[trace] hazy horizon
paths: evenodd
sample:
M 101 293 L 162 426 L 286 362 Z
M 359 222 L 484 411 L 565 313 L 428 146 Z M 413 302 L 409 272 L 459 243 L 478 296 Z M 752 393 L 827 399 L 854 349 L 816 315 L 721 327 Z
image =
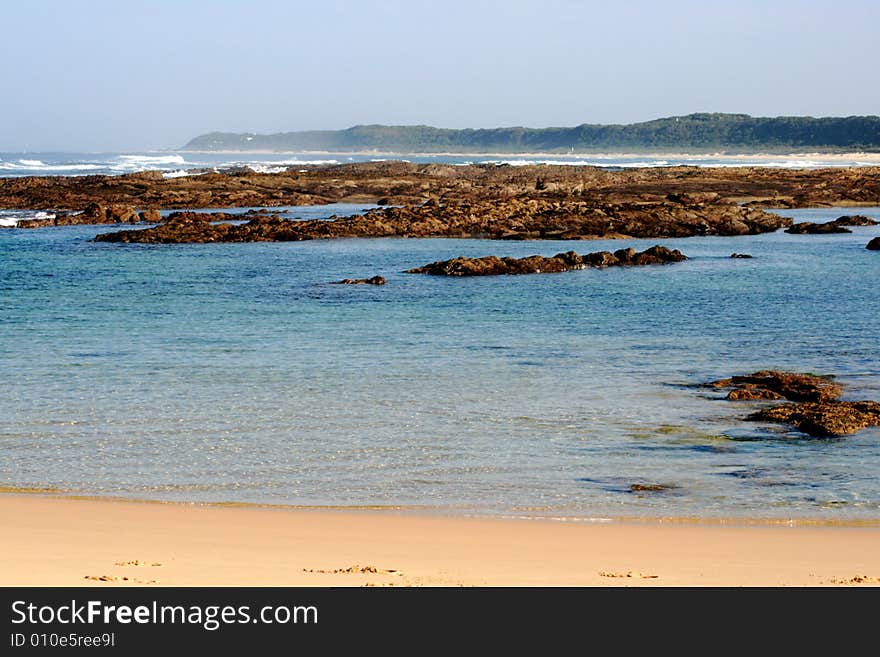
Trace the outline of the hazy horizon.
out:
M 248 3 L 197 0 L 184 7 L 166 0 L 136 6 L 100 0 L 82 6 L 53 1 L 6 7 L 0 53 L 5 63 L 0 74 L 6 102 L 0 105 L 0 152 L 162 150 L 179 148 L 198 135 L 216 131 L 266 134 L 307 130 L 333 130 L 368 124 L 469 128 L 574 126 L 586 123 L 625 124 L 699 112 L 741 113 L 756 116 L 875 116 L 880 108 L 880 77 L 872 51 L 880 4 L 863 0 L 760 3 L 756 1 L 710 3 L 676 0 L 659 5 L 642 1 L 606 4 L 565 0 L 444 3 L 442 13 L 433 4 L 391 0 L 353 4 L 337 1 L 320 4 L 259 0 Z

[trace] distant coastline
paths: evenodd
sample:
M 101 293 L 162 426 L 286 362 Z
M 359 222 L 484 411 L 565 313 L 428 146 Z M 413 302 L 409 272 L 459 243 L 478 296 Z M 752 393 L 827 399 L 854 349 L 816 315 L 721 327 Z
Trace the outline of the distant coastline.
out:
M 741 114 L 697 113 L 630 124 L 582 124 L 577 126 L 540 128 L 512 127 L 451 129 L 422 125 L 357 125 L 343 130 L 314 130 L 285 132 L 272 134 L 212 132 L 197 136 L 182 147 L 186 150 L 217 151 L 280 151 L 470 153 L 550 153 L 557 155 L 620 152 L 646 153 L 657 152 L 740 153 L 763 152 L 775 153 L 798 152 L 880 152 L 880 116 L 823 117 L 819 118 L 799 116 L 757 117 Z
M 548 152 L 439 152 L 354 150 L 347 151 L 309 150 L 238 150 L 234 149 L 214 150 L 186 149 L 170 149 L 157 152 L 229 155 L 310 155 L 321 156 L 368 155 L 385 158 L 426 157 L 523 158 L 558 158 L 569 157 L 576 159 L 597 158 L 608 159 L 631 158 L 676 159 L 746 161 L 751 160 L 793 160 L 814 159 L 849 161 L 854 160 L 880 163 L 880 152 L 855 151 L 774 153 L 770 152 L 738 153 L 712 152 L 602 152 L 588 153 L 584 152 L 570 153 Z

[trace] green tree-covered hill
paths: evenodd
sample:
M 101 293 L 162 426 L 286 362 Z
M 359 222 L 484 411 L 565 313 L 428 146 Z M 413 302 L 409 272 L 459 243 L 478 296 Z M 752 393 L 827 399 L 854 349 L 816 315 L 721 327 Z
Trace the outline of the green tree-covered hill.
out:
M 554 152 L 715 152 L 880 151 L 880 116 L 824 117 L 786 117 L 764 118 L 741 114 L 699 113 L 626 125 L 585 124 L 574 127 L 529 128 L 519 127 L 484 129 L 446 129 L 420 125 L 412 126 L 359 125 L 343 130 L 303 131 L 264 135 L 248 133 L 210 133 L 194 138 L 183 149 L 204 151 L 227 150 L 258 151 L 405 152 L 515 153 Z

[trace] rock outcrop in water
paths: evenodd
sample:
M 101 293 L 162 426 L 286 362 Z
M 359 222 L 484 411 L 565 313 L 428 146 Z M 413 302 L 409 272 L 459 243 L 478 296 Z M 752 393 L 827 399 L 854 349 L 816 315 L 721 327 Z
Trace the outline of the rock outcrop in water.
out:
M 814 402 L 795 404 L 782 404 L 761 410 L 748 416 L 748 420 L 776 422 L 788 424 L 807 434 L 820 437 L 832 437 L 849 435 L 871 426 L 880 426 L 880 403 L 873 401 L 834 401 L 822 403 Z
M 867 244 L 866 248 L 869 250 L 875 250 L 880 251 L 880 237 L 875 237 Z
M 809 401 L 821 402 L 837 399 L 842 393 L 842 387 L 828 377 L 770 370 L 763 370 L 748 375 L 736 376 L 711 382 L 708 386 L 721 389 L 732 388 L 726 398 L 730 400 L 753 400 L 757 399 L 786 400 L 802 402 Z
M 540 239 L 659 238 L 716 235 L 743 235 L 770 232 L 791 224 L 793 220 L 756 209 L 717 201 L 685 200 L 667 200 L 626 203 L 591 203 L 574 200 L 552 201 L 545 199 L 517 198 L 508 200 L 442 203 L 431 201 L 419 206 L 378 208 L 362 215 L 324 220 L 295 221 L 273 216 L 257 216 L 244 224 L 234 225 L 209 223 L 221 219 L 219 214 L 182 213 L 170 216 L 164 224 L 145 230 L 121 231 L 97 236 L 98 241 L 133 243 L 185 243 L 208 242 L 285 241 L 346 237 L 422 237 L 485 238 L 515 240 Z
M 864 215 L 847 215 L 836 218 L 832 223 L 841 226 L 874 226 L 880 224 L 880 222 L 874 220 Z
M 356 279 L 344 279 L 340 281 L 337 281 L 333 284 L 352 285 L 359 285 L 363 284 L 381 286 L 386 284 L 386 279 L 383 277 L 378 275 L 370 278 Z
M 760 371 L 746 376 L 737 376 L 712 382 L 708 385 L 715 388 L 732 388 L 726 398 L 730 400 L 786 400 L 793 403 L 778 404 L 750 414 L 746 419 L 753 421 L 784 423 L 812 436 L 825 437 L 845 436 L 870 426 L 880 426 L 880 401 L 843 401 L 839 399 L 843 389 L 829 377 L 777 371 Z
M 545 257 L 537 255 L 523 258 L 517 258 L 489 256 L 478 258 L 459 257 L 454 259 L 436 262 L 420 267 L 410 269 L 405 273 L 411 273 L 459 277 L 470 276 L 511 275 L 542 273 L 557 273 L 594 267 L 632 266 L 678 262 L 688 259 L 679 250 L 671 250 L 662 246 L 655 246 L 638 253 L 633 248 L 619 250 L 613 253 L 606 251 L 580 255 L 573 251 L 557 254 L 551 257 Z
M 788 228 L 785 232 L 793 234 L 819 234 L 852 233 L 846 226 L 874 226 L 880 223 L 864 215 L 845 215 L 834 220 L 822 223 L 804 222 L 796 224 Z
M 39 228 L 56 226 L 132 223 L 160 221 L 161 215 L 157 210 L 149 210 L 138 212 L 134 207 L 125 205 L 115 205 L 105 206 L 95 203 L 90 203 L 82 212 L 69 212 L 57 211 L 52 218 L 28 219 L 21 220 L 17 223 L 16 228 Z
M 804 222 L 793 225 L 784 231 L 790 234 L 836 234 L 851 233 L 852 231 L 841 225 L 831 222 L 821 223 Z

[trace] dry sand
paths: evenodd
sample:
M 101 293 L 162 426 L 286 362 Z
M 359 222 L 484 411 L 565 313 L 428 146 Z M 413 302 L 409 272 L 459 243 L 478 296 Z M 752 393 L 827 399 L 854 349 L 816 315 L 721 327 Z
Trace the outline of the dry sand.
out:
M 193 505 L 67 498 L 57 496 L 0 494 L 0 521 L 3 529 L 0 586 L 99 585 L 187 586 L 192 585 L 363 586 L 441 586 L 474 585 L 679 586 L 686 585 L 755 586 L 880 585 L 880 527 L 770 525 L 668 521 L 617 521 L 602 523 L 436 517 L 373 511 L 339 511 Z

